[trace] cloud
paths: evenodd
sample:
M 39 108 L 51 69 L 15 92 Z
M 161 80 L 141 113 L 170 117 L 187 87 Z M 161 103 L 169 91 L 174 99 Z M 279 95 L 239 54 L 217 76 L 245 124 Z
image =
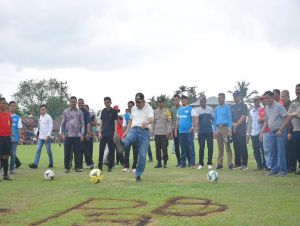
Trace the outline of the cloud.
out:
M 213 48 L 219 41 L 237 39 L 251 43 L 255 41 L 266 41 L 281 48 L 299 47 L 300 25 L 300 3 L 295 0 L 237 1 L 239 0 L 201 1 L 169 1 L 125 1 L 121 0 L 103 1 L 92 0 L 87 2 L 82 0 L 74 1 L 0 1 L 0 63 L 11 63 L 21 67 L 44 68 L 80 68 L 106 70 L 110 70 L 155 63 L 183 53 L 188 48 L 200 46 L 205 42 Z M 213 36 L 216 42 L 209 42 Z

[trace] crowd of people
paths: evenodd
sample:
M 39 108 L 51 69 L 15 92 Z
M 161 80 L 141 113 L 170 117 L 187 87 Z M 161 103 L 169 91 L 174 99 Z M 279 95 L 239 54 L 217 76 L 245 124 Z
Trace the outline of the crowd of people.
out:
M 106 163 L 108 167 L 108 172 L 111 172 L 115 164 L 122 164 L 124 173 L 133 170 L 137 182 L 141 182 L 141 177 L 145 169 L 147 153 L 149 157 L 149 161 L 153 161 L 149 137 L 154 136 L 157 162 L 155 168 L 167 168 L 169 159 L 168 152 L 169 141 L 172 139 L 177 162 L 176 168 L 192 167 L 201 170 L 205 167 L 204 158 L 205 145 L 207 145 L 207 169 L 223 170 L 224 145 L 226 150 L 228 170 L 239 169 L 243 171 L 248 169 L 248 153 L 247 144 L 251 138 L 254 157 L 256 161 L 256 170 L 266 170 L 266 175 L 286 177 L 288 173 L 300 174 L 297 170 L 297 161 L 300 165 L 300 83 L 295 87 L 296 99 L 291 101 L 287 89 L 281 92 L 277 89 L 267 91 L 261 96 L 254 96 L 253 101 L 253 107 L 249 110 L 247 106 L 242 100 L 241 92 L 237 91 L 233 93 L 234 105 L 226 104 L 224 92 L 218 94 L 218 106 L 214 109 L 206 104 L 206 96 L 201 96 L 198 107 L 191 107 L 187 96 L 173 95 L 173 108 L 166 108 L 164 98 L 157 98 L 158 108 L 154 110 L 145 100 L 143 93 L 136 93 L 134 102 L 129 100 L 125 115 L 120 115 L 120 110 L 118 106 L 112 106 L 112 101 L 110 97 L 104 97 L 104 104 L 105 108 L 101 111 L 97 135 L 100 143 L 98 165 L 93 164 L 93 141 L 97 122 L 95 116 L 91 116 L 89 109 L 82 98 L 78 99 L 73 95 L 70 99 L 70 105 L 62 114 L 60 133 L 64 148 L 64 163 L 65 173 L 70 173 L 74 161 L 74 172 L 82 172 L 83 166 L 83 157 L 88 168 L 92 169 L 97 166 L 101 171 Z M 4 173 L 3 180 L 13 180 L 8 174 L 8 170 L 12 176 L 21 164 L 16 154 L 17 145 L 22 143 L 22 125 L 20 116 L 15 113 L 17 104 L 14 100 L 7 104 L 5 98 L 0 98 L 0 149 L 1 165 Z M 49 160 L 49 168 L 55 167 L 51 147 L 51 137 L 53 126 L 52 118 L 47 112 L 47 106 L 43 104 L 40 109 L 37 150 L 33 163 L 28 166 L 34 169 L 38 167 L 42 149 L 45 144 Z M 197 167 L 194 143 L 196 133 L 199 144 L 199 161 Z M 217 141 L 218 151 L 217 162 L 213 165 L 214 137 Z M 133 164 L 130 168 L 130 153 L 131 149 L 133 153 Z M 234 150 L 234 159 L 233 161 L 232 145 Z

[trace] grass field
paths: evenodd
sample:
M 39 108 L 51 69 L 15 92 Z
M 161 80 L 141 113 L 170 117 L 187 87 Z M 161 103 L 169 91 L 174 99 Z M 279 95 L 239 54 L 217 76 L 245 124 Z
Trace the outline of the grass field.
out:
M 175 155 L 170 154 L 169 169 L 154 169 L 155 163 L 147 163 L 145 172 L 142 178 L 142 183 L 136 183 L 133 173 L 121 173 L 122 167 L 116 165 L 112 173 L 108 173 L 106 167 L 104 171 L 104 180 L 98 184 L 90 184 L 88 176 L 90 170 L 85 170 L 81 173 L 76 173 L 64 174 L 63 163 L 63 149 L 54 143 L 53 148 L 55 163 L 55 169 L 56 176 L 54 181 L 44 181 L 43 174 L 48 165 L 46 150 L 43 149 L 39 168 L 35 170 L 28 168 L 28 164 L 33 161 L 36 146 L 18 146 L 18 153 L 23 165 L 18 169 L 13 182 L 0 181 L 0 225 L 154 225 L 160 226 L 173 225 L 224 225 L 228 226 L 235 225 L 245 226 L 250 225 L 282 225 L 300 225 L 300 177 L 290 174 L 285 178 L 265 176 L 263 171 L 253 171 L 255 164 L 253 157 L 252 148 L 249 147 L 249 169 L 245 171 L 235 170 L 230 172 L 226 170 L 219 171 L 220 180 L 216 183 L 209 183 L 206 179 L 207 169 L 201 171 L 189 168 L 181 169 L 176 168 Z M 98 159 L 98 143 L 94 143 L 94 160 Z M 155 157 L 154 145 L 152 143 L 152 151 Z M 215 144 L 214 160 L 217 155 Z

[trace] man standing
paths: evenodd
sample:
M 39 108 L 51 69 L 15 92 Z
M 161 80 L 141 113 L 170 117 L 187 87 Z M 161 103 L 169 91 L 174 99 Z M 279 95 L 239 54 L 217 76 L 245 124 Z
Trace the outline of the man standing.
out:
M 180 168 L 182 168 L 186 167 L 186 162 L 187 154 L 189 155 L 190 159 L 190 165 L 193 169 L 195 166 L 195 159 L 194 138 L 194 129 L 193 125 L 195 125 L 195 121 L 193 116 L 192 107 L 188 105 L 188 97 L 183 95 L 182 94 L 181 101 L 182 107 L 179 108 L 177 114 L 177 119 L 175 133 L 175 137 L 179 136 L 179 141 L 181 148 L 181 161 Z M 176 132 L 179 131 L 179 134 Z
M 266 105 L 267 103 L 266 110 L 266 120 L 260 135 L 262 138 L 262 131 L 268 126 L 271 132 L 271 142 L 272 146 L 271 153 L 271 172 L 267 175 L 275 175 L 279 173 L 279 176 L 286 176 L 287 172 L 286 165 L 286 152 L 285 148 L 286 130 L 285 128 L 289 121 L 288 113 L 287 112 L 282 105 L 274 101 L 274 95 L 270 90 L 264 93 Z
M 136 105 L 132 109 L 130 119 L 126 130 L 123 135 L 124 141 L 124 145 L 125 153 L 129 153 L 131 144 L 138 146 L 138 164 L 136 170 L 136 181 L 139 182 L 141 181 L 141 176 L 144 172 L 146 161 L 146 157 L 148 150 L 150 139 L 149 125 L 154 122 L 154 115 L 152 107 L 147 103 L 145 101 L 143 93 L 137 93 L 135 97 Z M 125 161 L 125 167 L 129 168 L 128 167 L 128 157 Z
M 65 173 L 69 173 L 71 165 L 71 156 L 74 152 L 75 166 L 75 172 L 82 172 L 81 166 L 80 147 L 80 142 L 84 142 L 84 118 L 83 114 L 81 110 L 77 108 L 77 99 L 74 95 L 70 99 L 70 107 L 64 110 L 62 117 L 61 128 L 62 135 L 62 139 L 64 142 L 64 150 L 65 154 L 64 159 Z
M 92 158 L 89 148 L 90 136 L 92 135 L 91 132 L 91 123 L 90 112 L 86 111 L 85 107 L 84 106 L 84 100 L 81 98 L 79 98 L 78 101 L 78 106 L 81 111 L 82 111 L 84 119 L 84 132 L 83 137 L 84 135 L 84 140 L 80 142 L 80 154 L 79 152 L 80 158 L 80 167 L 82 170 L 83 162 L 83 156 L 84 154 L 86 165 L 91 169 L 95 168 L 94 167 L 94 164 Z
M 273 92 L 274 96 L 274 100 L 278 103 L 282 105 L 284 105 L 284 102 L 281 98 L 281 91 L 278 89 L 274 89 Z
M 179 136 L 175 137 L 176 123 L 177 119 L 177 112 L 180 107 L 181 107 L 180 102 L 180 96 L 177 94 L 176 93 L 173 97 L 173 104 L 174 104 L 172 108 L 171 107 L 172 119 L 172 126 L 173 138 L 175 150 L 175 154 L 177 159 L 177 163 L 176 167 L 179 167 L 180 165 L 181 159 L 180 155 L 179 142 Z M 179 134 L 179 131 L 177 131 L 176 130 L 177 134 Z
M 10 162 L 10 174 L 14 174 L 15 165 L 15 163 L 17 167 L 20 163 L 18 164 L 16 164 L 16 156 L 17 146 L 18 144 L 22 144 L 22 121 L 20 116 L 15 113 L 17 106 L 16 102 L 14 101 L 10 101 L 9 104 L 9 111 L 11 115 L 12 119 L 12 124 L 14 132 L 14 142 L 11 143 Z
M 218 158 L 218 162 L 217 169 L 223 169 L 223 162 L 224 146 L 224 142 L 226 146 L 227 158 L 228 170 L 232 170 L 233 169 L 232 158 L 232 152 L 230 144 L 231 143 L 232 131 L 232 114 L 230 105 L 226 104 L 225 103 L 225 94 L 221 92 L 218 96 L 218 98 L 219 106 L 216 107 L 214 115 L 215 116 L 214 120 L 213 129 L 215 138 L 216 137 L 218 145 L 219 151 Z
M 105 96 L 104 101 L 105 108 L 102 110 L 100 118 L 100 125 L 99 138 L 100 142 L 99 153 L 99 161 L 98 165 L 100 170 L 102 170 L 103 162 L 103 158 L 106 144 L 108 144 L 109 153 L 108 154 L 108 172 L 112 172 L 112 168 L 114 163 L 114 153 L 115 149 L 114 146 L 114 142 L 117 136 L 117 130 L 118 116 L 117 111 L 112 108 L 111 106 L 112 102 L 110 97 L 106 97 Z
M 254 157 L 256 161 L 257 166 L 257 170 L 262 170 L 266 167 L 265 162 L 264 154 L 263 145 L 262 141 L 259 139 L 259 135 L 263 124 L 262 125 L 259 121 L 259 112 L 261 109 L 260 102 L 260 98 L 259 96 L 255 96 L 253 100 L 254 100 L 254 108 L 250 110 L 248 121 L 247 141 L 249 141 L 250 136 L 251 136 L 253 151 L 254 149 Z
M 131 114 L 131 110 L 134 105 L 135 105 L 133 101 L 129 101 L 127 105 L 128 107 L 128 108 L 124 116 L 123 125 L 122 124 L 123 129 L 123 133 L 125 133 L 126 129 L 127 129 Z M 132 170 L 135 171 L 136 171 L 136 169 L 138 158 L 138 149 L 137 145 L 133 143 L 131 145 L 133 152 L 133 159 Z M 130 151 L 130 147 L 128 153 L 125 149 L 125 155 L 123 172 L 128 172 L 129 170 L 129 163 Z
M 290 116 L 291 114 L 291 122 L 293 130 L 291 136 L 292 148 L 292 152 L 290 165 L 290 169 L 295 172 L 296 172 L 297 166 L 297 159 L 299 164 L 300 164 L 300 84 L 298 84 L 295 89 L 297 98 L 292 102 L 289 111 Z M 300 171 L 296 174 L 300 175 Z
M 91 126 L 91 134 L 88 141 L 88 151 L 91 158 L 92 165 L 93 163 L 94 165 L 93 158 L 93 148 L 94 140 L 94 136 L 97 132 L 97 123 L 96 118 L 94 114 L 95 113 L 93 113 L 89 111 L 89 107 L 86 103 L 84 106 L 85 107 L 85 111 L 89 112 L 90 114 L 91 122 L 90 120 Z
M 119 115 L 118 116 L 117 131 L 117 135 L 114 142 L 115 143 L 116 151 L 116 164 L 121 163 L 121 165 L 124 165 L 124 148 L 122 140 L 123 134 L 122 126 L 123 124 L 123 117 Z M 119 107 L 116 105 L 112 108 L 118 112 L 119 114 L 120 110 Z
M 214 116 L 214 113 L 212 107 L 206 105 L 206 97 L 201 95 L 200 100 L 200 107 L 198 107 L 194 109 L 195 113 L 196 128 L 198 128 L 198 132 L 199 152 L 199 165 L 198 169 L 200 170 L 203 169 L 204 165 L 204 157 L 205 141 L 207 142 L 208 150 L 208 162 L 207 160 L 208 169 L 212 169 L 213 143 L 213 133 L 212 124 Z
M 160 97 L 158 100 L 159 107 L 158 108 L 154 110 L 154 119 L 153 128 L 155 139 L 156 152 L 157 164 L 154 168 L 161 168 L 162 166 L 162 162 L 161 164 L 162 159 L 161 152 L 163 153 L 163 167 L 167 169 L 168 153 L 168 141 L 171 135 L 171 115 L 168 109 L 165 108 L 164 103 L 165 102 L 164 98 Z
M 53 122 L 51 117 L 47 112 L 47 106 L 45 105 L 41 105 L 40 108 L 39 128 L 38 131 L 38 140 L 37 149 L 34 162 L 31 164 L 29 164 L 29 167 L 35 169 L 39 166 L 38 165 L 40 158 L 42 148 L 45 143 L 49 160 L 49 164 L 48 166 L 49 168 L 53 168 L 53 157 L 51 147 L 51 136 L 53 128 Z
M 233 136 L 232 136 L 235 155 L 235 167 L 239 167 L 241 170 L 245 170 L 249 167 L 247 167 L 248 163 L 248 153 L 246 141 L 246 133 L 247 127 L 246 122 L 246 118 L 248 114 L 248 110 L 246 105 L 242 102 L 241 95 L 239 91 L 234 91 L 233 96 L 235 104 L 231 107 L 232 113 L 232 119 L 233 123 L 232 126 L 232 130 Z
M 11 142 L 15 142 L 14 137 L 14 131 L 12 125 L 12 120 L 11 116 L 7 111 L 7 106 L 6 99 L 4 98 L 0 98 L 0 162 L 2 159 L 2 165 L 4 173 L 3 179 L 9 181 L 13 180 L 8 176 L 8 158 L 9 160 Z

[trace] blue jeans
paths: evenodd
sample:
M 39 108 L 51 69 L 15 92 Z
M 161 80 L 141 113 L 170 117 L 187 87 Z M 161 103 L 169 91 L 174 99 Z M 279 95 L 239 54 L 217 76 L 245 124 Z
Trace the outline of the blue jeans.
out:
M 40 157 L 42 148 L 44 144 L 45 144 L 47 151 L 47 152 L 49 159 L 49 164 L 53 164 L 53 158 L 51 148 L 51 141 L 48 141 L 46 144 L 45 140 L 43 140 L 39 139 L 37 145 L 37 149 L 34 162 L 34 163 L 37 167 L 40 159 Z
M 268 133 L 263 133 L 263 145 L 265 161 L 266 167 L 269 169 L 271 169 L 271 151 L 272 147 L 271 138 L 271 134 L 270 132 Z
M 187 152 L 190 157 L 190 165 L 193 166 L 195 165 L 195 156 L 194 139 L 194 134 L 188 133 L 180 133 L 179 136 L 179 141 L 181 149 L 181 166 L 186 166 L 186 164 Z
M 10 161 L 10 172 L 13 172 L 15 167 L 16 152 L 18 143 L 16 142 L 12 142 L 11 145 Z
M 286 153 L 285 146 L 286 140 L 285 142 L 286 136 L 286 130 L 283 130 L 281 136 L 277 136 L 277 133 L 275 132 L 271 132 L 271 165 L 272 173 L 275 173 L 280 172 L 285 174 L 287 173 L 286 160 Z
M 138 164 L 136 170 L 136 177 L 141 176 L 143 173 L 145 168 L 146 160 L 146 156 L 148 152 L 148 150 L 150 139 L 150 134 L 148 129 L 142 129 L 139 127 L 132 127 L 129 131 L 124 141 L 124 145 L 125 153 L 127 153 L 127 156 L 129 156 L 130 148 L 131 145 L 139 147 L 138 148 Z

